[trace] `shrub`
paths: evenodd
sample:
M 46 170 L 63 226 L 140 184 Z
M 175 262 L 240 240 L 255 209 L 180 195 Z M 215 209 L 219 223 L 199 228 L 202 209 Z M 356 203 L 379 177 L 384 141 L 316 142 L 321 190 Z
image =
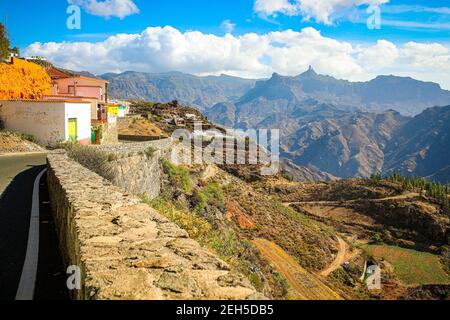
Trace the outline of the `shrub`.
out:
M 232 230 L 226 234 L 222 235 L 217 234 L 209 239 L 209 244 L 212 249 L 221 257 L 227 260 L 226 257 L 237 257 L 241 250 L 241 246 L 238 238 L 235 232 Z
M 23 133 L 25 134 L 21 134 L 21 139 L 26 140 L 33 143 L 38 143 L 38 142 L 35 136 L 31 134 L 29 134 Z
M 212 234 L 212 228 L 210 224 L 204 219 L 196 215 L 184 210 L 179 210 L 172 202 L 161 197 L 153 200 L 149 200 L 146 196 L 141 196 L 144 202 L 148 204 L 156 210 L 183 229 L 186 230 L 190 237 L 201 241 L 202 242 L 206 242 L 208 237 Z
M 276 287 L 278 287 L 281 292 L 281 296 L 286 296 L 288 293 L 289 285 L 287 279 L 281 275 L 281 274 L 276 271 L 273 271 L 272 273 L 275 283 Z
M 393 172 L 386 178 L 390 181 L 400 183 L 405 190 L 419 191 L 421 193 L 425 192 L 429 196 L 434 198 L 440 202 L 446 214 L 450 216 L 450 205 L 449 201 L 450 187 L 448 184 L 445 185 L 434 182 L 435 181 L 429 182 L 423 177 L 409 177 L 403 176 L 397 172 Z
M 155 147 L 150 146 L 145 150 L 145 154 L 150 158 L 152 158 L 155 154 L 157 150 L 158 149 L 153 148 Z
M 294 181 L 294 177 L 288 173 L 284 171 L 281 174 L 282 177 L 288 181 L 292 182 Z
M 370 180 L 374 182 L 378 182 L 382 180 L 383 178 L 383 176 L 379 173 L 375 173 L 377 174 L 372 174 L 370 178 Z
M 205 210 L 206 206 L 209 205 L 215 206 L 224 211 L 225 206 L 224 199 L 224 193 L 219 183 L 211 183 L 206 186 L 199 191 L 195 193 L 197 205 L 194 211 L 199 213 Z
M 168 176 L 171 184 L 175 187 L 181 190 L 186 194 L 191 195 L 192 193 L 193 184 L 188 170 L 185 167 L 176 165 L 167 160 L 163 159 L 162 163 L 164 171 Z
M 371 243 L 376 244 L 378 244 L 382 242 L 382 237 L 379 233 L 375 233 L 372 237 L 371 239 Z
M 59 145 L 66 150 L 69 157 L 78 162 L 82 165 L 90 169 L 95 171 L 101 167 L 105 162 L 110 161 L 110 155 L 96 148 L 88 146 L 82 145 L 76 142 L 69 142 Z
M 110 162 L 118 160 L 118 156 L 119 155 L 112 153 L 108 155 L 108 162 Z

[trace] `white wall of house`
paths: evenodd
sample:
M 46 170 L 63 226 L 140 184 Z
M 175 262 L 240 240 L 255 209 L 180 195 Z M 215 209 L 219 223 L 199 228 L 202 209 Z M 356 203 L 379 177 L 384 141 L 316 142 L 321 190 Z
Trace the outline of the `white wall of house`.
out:
M 126 107 L 124 106 L 119 106 L 118 111 L 118 117 L 121 118 L 125 117 L 126 115 Z
M 77 118 L 77 127 L 78 131 L 77 135 L 78 141 L 89 140 L 90 142 L 91 136 L 91 103 L 65 103 L 65 141 L 69 140 L 69 119 L 73 118 Z
M 78 135 L 78 141 L 90 139 L 91 135 L 91 107 L 90 103 L 82 103 L 68 102 L 52 101 L 12 100 L 10 101 L 0 100 L 0 118 L 7 130 L 23 133 L 32 134 L 41 143 L 47 145 L 52 145 L 62 141 L 67 141 L 69 138 L 68 123 L 68 119 L 73 118 L 77 118 Z

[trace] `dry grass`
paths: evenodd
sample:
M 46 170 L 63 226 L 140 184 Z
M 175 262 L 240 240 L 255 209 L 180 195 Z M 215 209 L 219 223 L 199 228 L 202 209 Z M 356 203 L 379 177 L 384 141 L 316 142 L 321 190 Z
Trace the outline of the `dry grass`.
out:
M 120 118 L 118 124 L 119 135 L 131 135 L 142 136 L 159 137 L 165 133 L 162 130 L 149 120 L 142 118 Z
M 342 299 L 339 295 L 321 282 L 318 277 L 307 271 L 299 265 L 297 261 L 280 247 L 274 243 L 264 239 L 256 239 L 251 242 L 259 249 L 261 253 L 275 268 L 282 276 L 286 278 L 290 288 L 288 298 L 295 300 L 338 300 Z
M 368 245 L 363 248 L 371 255 L 378 259 L 383 259 L 393 265 L 396 274 L 403 283 L 407 285 L 443 284 L 450 284 L 450 277 L 444 270 L 438 255 L 393 246 L 381 245 Z

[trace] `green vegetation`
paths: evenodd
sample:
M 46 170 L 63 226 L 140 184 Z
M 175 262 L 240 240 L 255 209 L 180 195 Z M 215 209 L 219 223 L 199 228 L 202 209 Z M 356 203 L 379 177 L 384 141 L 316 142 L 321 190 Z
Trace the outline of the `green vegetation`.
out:
M 287 172 L 286 171 L 282 171 L 281 174 L 282 178 L 286 179 L 288 181 L 292 182 L 294 181 L 294 177 Z
M 280 291 L 280 295 L 282 296 L 286 296 L 288 293 L 289 285 L 287 279 L 280 274 L 279 272 L 275 271 L 272 272 L 272 273 L 275 284 L 275 285 Z
M 368 245 L 363 247 L 370 255 L 378 259 L 383 259 L 393 265 L 396 274 L 401 281 L 408 285 L 439 284 L 450 284 L 450 277 L 445 271 L 440 261 L 440 257 L 431 253 L 421 252 L 415 250 L 392 246 L 384 245 Z
M 9 51 L 12 53 L 17 54 L 15 55 L 20 55 L 20 49 L 18 47 L 14 47 Z
M 153 200 L 149 200 L 147 196 L 141 195 L 142 200 L 178 226 L 186 231 L 192 239 L 194 239 L 214 253 L 223 260 L 247 276 L 250 282 L 254 285 L 257 290 L 264 290 L 265 282 L 261 279 L 260 261 L 249 241 L 244 238 L 239 236 L 232 228 L 226 230 L 222 229 L 214 229 L 212 225 L 204 218 L 200 214 L 193 212 L 186 206 L 174 200 L 171 193 L 166 191 L 162 196 Z M 287 290 L 287 285 L 283 279 L 273 274 L 271 281 L 276 284 L 278 290 L 275 294 L 276 297 L 283 297 Z
M 194 195 L 195 196 L 197 205 L 194 211 L 200 213 L 204 211 L 207 205 L 211 205 L 217 207 L 223 211 L 225 208 L 224 197 L 224 193 L 219 183 L 210 183 L 199 191 L 196 191 Z
M 10 44 L 9 40 L 7 36 L 7 32 L 6 27 L 2 24 L 0 22 L 0 57 L 2 60 L 8 58 L 10 51 Z
M 38 144 L 38 142 L 35 136 L 31 134 L 15 132 L 14 131 L 4 130 L 2 127 L 2 123 L 0 119 L 0 132 L 1 132 L 8 135 L 12 135 L 22 140 L 25 140 L 33 143 Z
M 144 194 L 140 197 L 146 203 L 183 229 L 186 230 L 191 238 L 195 239 L 204 244 L 210 242 L 211 239 L 215 237 L 211 225 L 203 218 L 194 213 L 192 214 L 188 211 L 177 208 L 172 201 L 164 197 L 160 197 L 150 201 Z
M 151 146 L 150 146 L 145 150 L 145 154 L 150 158 L 151 158 L 156 154 L 157 150 L 157 149 Z
M 24 140 L 34 143 L 36 143 L 37 145 L 38 142 L 35 136 L 31 134 L 29 134 L 23 133 L 25 134 L 20 134 L 21 139 Z
M 78 142 L 65 142 L 58 147 L 65 149 L 69 157 L 78 162 L 82 165 L 86 167 L 91 169 L 100 168 L 105 162 L 112 161 L 111 157 L 105 152 L 101 151 L 96 148 L 79 144 Z
M 414 191 L 421 193 L 425 193 L 429 196 L 434 198 L 441 202 L 442 205 L 447 214 L 450 214 L 450 205 L 449 201 L 450 189 L 450 185 L 448 184 L 445 185 L 434 182 L 435 181 L 430 182 L 422 177 L 407 177 L 395 172 L 393 172 L 385 178 L 381 175 L 377 174 L 371 176 L 371 181 L 378 182 L 384 179 L 392 182 L 400 183 L 405 190 Z
M 376 233 L 372 236 L 371 241 L 372 244 L 377 244 L 382 243 L 382 237 L 380 233 Z
M 169 161 L 164 159 L 162 163 L 164 171 L 168 176 L 171 184 L 175 187 L 183 192 L 188 195 L 192 195 L 193 185 L 192 180 L 187 169 L 183 166 L 178 166 L 174 164 Z
M 118 159 L 118 155 L 113 153 L 112 153 L 108 155 L 108 162 L 110 162 L 117 161 Z
M 186 230 L 190 237 L 198 241 L 203 245 L 208 247 L 219 255 L 224 261 L 232 261 L 234 256 L 238 255 L 241 250 L 239 240 L 234 231 L 232 231 L 223 234 L 218 231 L 214 230 L 209 222 L 195 212 L 191 212 L 186 208 L 182 208 L 178 206 L 170 199 L 166 195 L 150 201 L 145 195 L 141 195 L 142 200 L 160 213 L 183 229 Z
M 154 103 L 141 100 L 139 101 L 133 101 L 130 106 L 131 111 L 134 113 L 142 114 L 144 113 L 151 112 L 155 105 L 155 103 Z

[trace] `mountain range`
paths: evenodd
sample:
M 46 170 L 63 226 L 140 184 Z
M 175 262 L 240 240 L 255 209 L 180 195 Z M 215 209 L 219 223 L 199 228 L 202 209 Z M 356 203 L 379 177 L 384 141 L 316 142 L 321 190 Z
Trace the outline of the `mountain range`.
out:
M 110 73 L 101 75 L 100 77 L 110 82 L 109 91 L 112 98 L 143 100 L 162 103 L 174 100 L 178 100 L 181 104 L 188 105 L 204 110 L 212 106 L 217 103 L 225 101 L 235 101 L 253 87 L 257 80 L 251 80 L 234 77 L 226 75 L 214 76 L 200 77 L 179 72 L 172 72 L 156 74 L 133 72 L 132 71 L 119 74 Z
M 306 72 L 294 77 L 275 74 L 268 80 L 248 80 L 224 75 L 201 77 L 175 72 L 160 74 L 150 74 L 134 72 L 127 72 L 120 74 L 107 74 L 100 76 L 110 82 L 110 93 L 112 97 L 124 99 L 142 99 L 159 102 L 174 100 L 196 107 L 207 115 L 209 119 L 224 126 L 242 129 L 257 128 L 280 129 L 282 159 L 290 174 L 308 180 L 326 180 L 338 178 L 367 177 L 372 174 L 399 171 L 405 174 L 425 176 L 443 182 L 450 181 L 450 158 L 447 153 L 450 148 L 448 120 L 450 116 L 450 107 L 432 107 L 450 105 L 450 91 L 443 90 L 438 84 L 420 81 L 408 77 L 380 76 L 368 82 L 352 82 L 318 74 L 310 67 Z

